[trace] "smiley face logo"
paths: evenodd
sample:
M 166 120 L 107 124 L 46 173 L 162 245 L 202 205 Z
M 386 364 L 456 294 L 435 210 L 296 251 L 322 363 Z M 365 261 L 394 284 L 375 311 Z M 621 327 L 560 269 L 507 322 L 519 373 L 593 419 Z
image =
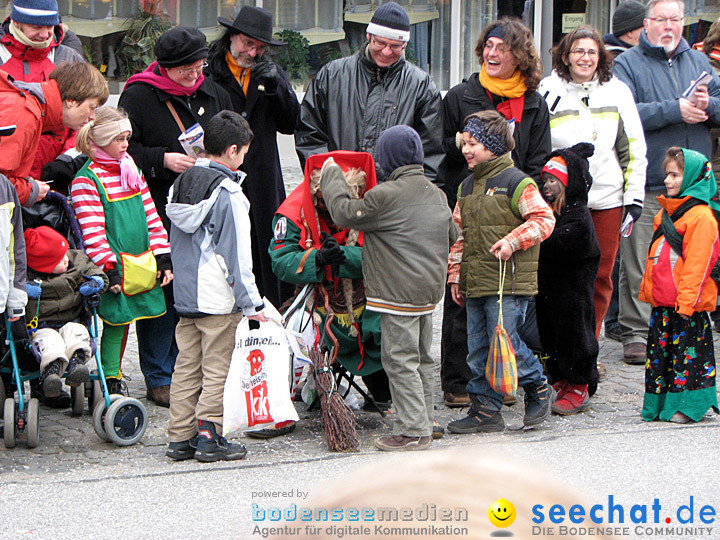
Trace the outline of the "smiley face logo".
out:
M 509 501 L 505 499 L 499 499 L 490 506 L 488 512 L 488 516 L 491 523 L 498 528 L 502 528 L 509 527 L 515 521 L 516 515 L 516 510 L 513 504 Z

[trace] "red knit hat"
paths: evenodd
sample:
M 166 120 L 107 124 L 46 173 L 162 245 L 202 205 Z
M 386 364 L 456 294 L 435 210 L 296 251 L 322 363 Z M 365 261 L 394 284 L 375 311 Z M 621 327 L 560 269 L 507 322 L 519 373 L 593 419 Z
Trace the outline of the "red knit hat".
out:
M 26 246 L 27 263 L 29 267 L 38 272 L 45 273 L 51 273 L 64 257 L 69 248 L 67 240 L 60 234 L 51 228 L 46 226 L 41 226 L 34 229 L 30 228 L 24 231 L 24 235 Z
M 557 178 L 566 188 L 568 184 L 568 174 L 566 161 L 560 156 L 555 156 L 548 161 L 542 170 L 541 174 L 549 173 Z

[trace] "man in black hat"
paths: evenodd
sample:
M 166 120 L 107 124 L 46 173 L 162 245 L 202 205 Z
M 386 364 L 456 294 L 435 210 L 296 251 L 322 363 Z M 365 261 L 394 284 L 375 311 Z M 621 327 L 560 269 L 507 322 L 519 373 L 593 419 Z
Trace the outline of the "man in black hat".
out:
M 395 125 L 407 125 L 415 129 L 421 138 L 425 157 L 424 168 L 427 178 L 434 182 L 443 154 L 441 143 L 443 128 L 440 116 L 441 98 L 435 85 L 428 74 L 405 60 L 404 52 L 410 37 L 410 19 L 404 9 L 395 2 L 386 2 L 377 8 L 367 28 L 367 41 L 357 55 L 336 60 L 324 66 L 312 81 L 301 105 L 301 119 L 295 134 L 296 149 L 302 165 L 313 154 L 337 150 L 364 151 L 373 154 L 379 133 Z
M 225 33 L 211 46 L 207 73 L 230 94 L 234 110 L 249 122 L 254 137 L 242 168 L 248 175 L 242 186 L 250 202 L 253 266 L 256 282 L 261 293 L 277 307 L 292 294 L 292 286 L 278 280 L 272 270 L 267 248 L 272 239 L 272 220 L 275 212 L 285 197 L 285 193 L 277 143 L 277 133 L 293 134 L 299 113 L 299 101 L 285 72 L 265 55 L 268 45 L 281 46 L 286 44 L 273 38 L 272 14 L 265 9 L 244 5 L 233 22 L 220 16 L 217 21 L 226 28 Z
M 640 35 L 642 31 L 646 8 L 642 3 L 635 0 L 625 0 L 618 5 L 613 15 L 612 22 L 612 32 L 602 36 L 607 49 L 615 58 L 623 52 L 639 43 Z

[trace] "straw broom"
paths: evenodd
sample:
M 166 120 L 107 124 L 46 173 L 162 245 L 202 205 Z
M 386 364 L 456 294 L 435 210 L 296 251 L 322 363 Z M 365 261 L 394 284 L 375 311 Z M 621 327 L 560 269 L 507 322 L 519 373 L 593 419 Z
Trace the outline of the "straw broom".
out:
M 327 315 L 324 325 L 324 330 L 333 345 L 330 351 L 322 350 L 322 336 L 317 346 L 311 350 L 310 355 L 314 364 L 315 376 L 322 412 L 324 429 L 329 451 L 359 451 L 359 439 L 355 425 L 354 414 L 337 390 L 332 370 L 332 365 L 336 360 L 338 352 L 338 342 L 330 328 L 334 315 L 330 308 L 328 294 L 323 284 L 316 284 L 316 291 L 322 298 Z

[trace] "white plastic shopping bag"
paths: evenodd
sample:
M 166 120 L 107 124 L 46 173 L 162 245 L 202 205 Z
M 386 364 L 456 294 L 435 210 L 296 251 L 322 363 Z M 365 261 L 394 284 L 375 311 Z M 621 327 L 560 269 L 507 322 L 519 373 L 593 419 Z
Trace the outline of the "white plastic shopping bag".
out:
M 264 323 L 259 323 L 259 329 L 250 329 L 249 319 L 243 318 L 236 329 L 235 345 L 224 391 L 224 401 L 223 436 L 227 437 L 240 432 L 251 431 L 273 427 L 275 423 L 291 420 L 298 421 L 298 416 L 290 397 L 288 382 L 289 374 L 289 349 L 280 314 L 265 298 L 265 314 L 269 321 Z
M 307 283 L 284 314 L 286 334 L 289 343 L 291 355 L 291 377 L 290 382 L 291 396 L 295 394 L 305 367 L 313 364 L 310 353 L 318 338 L 317 333 L 317 328 L 313 320 L 312 307 L 307 305 L 311 300 L 311 294 L 313 290 L 312 285 Z

